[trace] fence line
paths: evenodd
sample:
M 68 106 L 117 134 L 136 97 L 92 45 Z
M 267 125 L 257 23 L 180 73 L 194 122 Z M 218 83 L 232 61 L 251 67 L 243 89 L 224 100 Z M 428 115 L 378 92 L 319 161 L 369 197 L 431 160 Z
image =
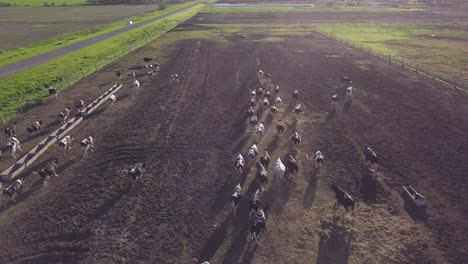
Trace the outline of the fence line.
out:
M 100 106 L 107 101 L 110 96 L 115 93 L 121 89 L 123 85 L 116 84 L 110 88 L 97 98 L 88 105 L 81 114 L 80 116 L 74 117 L 68 121 L 63 125 L 53 132 L 34 147 L 26 154 L 24 155 L 11 166 L 4 171 L 0 175 L 0 179 L 3 181 L 10 181 L 30 165 L 46 151 L 50 147 L 58 140 L 66 135 L 70 131 L 80 123 L 84 120 L 84 118 L 90 114 L 94 111 Z
M 448 88 L 453 89 L 460 93 L 468 94 L 468 88 L 461 83 L 439 76 L 421 65 L 412 63 L 408 60 L 398 56 L 377 51 L 374 51 L 370 46 L 366 46 L 361 43 L 357 42 L 353 40 L 347 39 L 332 32 L 328 32 L 318 27 L 312 27 L 312 30 L 327 38 L 337 41 L 341 42 L 347 46 L 366 54 L 376 57 L 390 64 L 394 64 L 399 66 L 403 69 L 410 71 L 415 72 L 419 75 L 432 80 L 439 83 Z
M 176 27 L 182 22 L 177 19 L 175 26 L 162 31 L 158 28 L 144 31 L 138 38 L 134 40 L 132 44 L 127 45 L 116 50 L 114 54 L 106 56 L 89 65 L 84 67 L 80 65 L 74 67 L 70 67 L 67 71 L 62 73 L 61 76 L 56 76 L 56 81 L 49 82 L 49 86 L 54 87 L 57 91 L 61 91 L 67 89 L 75 83 L 132 52 L 164 34 Z M 19 113 L 25 112 L 37 105 L 45 101 L 48 97 L 48 92 L 46 88 L 42 83 L 38 83 L 36 87 L 31 87 L 27 90 L 25 95 L 18 95 L 15 101 L 12 100 L 3 104 L 0 104 L 0 120 L 1 124 L 5 124 L 7 122 Z M 37 90 L 44 90 L 41 94 L 37 96 Z

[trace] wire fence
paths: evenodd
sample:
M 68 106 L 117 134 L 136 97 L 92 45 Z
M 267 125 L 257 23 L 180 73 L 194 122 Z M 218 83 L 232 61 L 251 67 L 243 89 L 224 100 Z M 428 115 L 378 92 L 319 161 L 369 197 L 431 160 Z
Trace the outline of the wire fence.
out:
M 66 71 L 59 72 L 55 75 L 55 79 L 50 81 L 46 84 L 39 82 L 35 85 L 29 88 L 22 94 L 19 93 L 15 95 L 13 100 L 10 99 L 0 104 L 0 121 L 3 125 L 6 123 L 17 115 L 23 113 L 47 100 L 49 96 L 47 88 L 50 86 L 54 88 L 58 91 L 63 91 L 79 81 L 128 54 L 143 46 L 179 25 L 182 21 L 176 19 L 176 24 L 164 30 L 157 28 L 145 30 L 139 37 L 134 39 L 131 43 L 127 44 L 123 47 L 113 50 L 112 54 L 100 58 L 87 65 L 75 65 L 67 66 Z
M 312 30 L 318 33 L 327 38 L 343 43 L 347 46 L 360 51 L 361 52 L 380 59 L 390 64 L 396 65 L 402 68 L 409 71 L 414 72 L 423 77 L 430 79 L 436 83 L 440 84 L 448 88 L 455 89 L 458 93 L 463 94 L 468 94 L 468 89 L 465 85 L 465 81 L 457 81 L 451 80 L 447 77 L 435 72 L 435 70 L 414 62 L 408 59 L 392 54 L 384 53 L 374 49 L 369 46 L 359 42 L 345 38 L 332 32 L 324 30 L 319 27 L 312 27 Z

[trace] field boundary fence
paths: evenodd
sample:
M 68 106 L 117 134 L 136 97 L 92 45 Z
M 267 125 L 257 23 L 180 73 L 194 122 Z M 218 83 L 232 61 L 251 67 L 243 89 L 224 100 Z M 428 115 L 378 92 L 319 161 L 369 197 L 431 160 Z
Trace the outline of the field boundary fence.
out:
M 105 67 L 134 51 L 149 43 L 155 39 L 168 32 L 182 23 L 184 21 L 176 20 L 176 24 L 162 31 L 158 27 L 152 30 L 147 30 L 140 35 L 139 38 L 135 38 L 131 43 L 119 48 L 115 49 L 115 52 L 111 55 L 99 58 L 93 63 L 85 65 L 76 65 L 68 67 L 66 72 L 57 75 L 55 80 L 48 83 L 48 86 L 55 88 L 59 92 L 68 88 L 77 82 Z M 18 114 L 23 113 L 44 102 L 49 98 L 48 89 L 44 84 L 38 82 L 35 87 L 30 87 L 26 93 L 27 94 L 19 94 L 13 99 L 0 105 L 0 120 L 1 124 L 5 124 Z M 41 91 L 39 96 L 37 91 Z
M 359 51 L 365 54 L 378 58 L 383 61 L 397 66 L 408 71 L 417 73 L 418 75 L 426 78 L 431 80 L 435 83 L 440 84 L 445 87 L 456 90 L 460 94 L 468 94 L 468 88 L 466 87 L 464 82 L 459 82 L 451 80 L 448 78 L 435 73 L 433 69 L 429 69 L 422 65 L 412 62 L 412 61 L 396 55 L 380 52 L 367 45 L 344 37 L 329 31 L 324 30 L 319 27 L 313 26 L 312 30 L 327 38 L 343 43 L 347 46 Z
M 3 181 L 7 182 L 10 181 L 23 171 L 27 167 L 29 166 L 56 142 L 62 138 L 85 119 L 88 115 L 92 113 L 104 103 L 108 101 L 109 97 L 119 91 L 124 86 L 121 84 L 115 84 L 94 100 L 81 112 L 81 115 L 74 117 L 69 120 L 41 141 L 27 153 L 24 155 L 11 166 L 0 174 L 1 183 Z

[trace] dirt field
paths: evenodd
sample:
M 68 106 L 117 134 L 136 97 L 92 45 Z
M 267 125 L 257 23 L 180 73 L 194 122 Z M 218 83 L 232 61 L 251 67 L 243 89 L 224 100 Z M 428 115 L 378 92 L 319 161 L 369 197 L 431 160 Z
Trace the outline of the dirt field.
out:
M 143 14 L 147 12 L 158 10 L 158 5 L 130 6 L 76 6 L 51 8 L 35 7 L 22 7 L 0 8 L 0 39 L 2 39 L 0 46 L 0 50 L 5 50 L 30 44 L 35 41 L 45 40 L 62 34 L 89 29 L 94 27 L 100 24 L 104 24 L 124 18 Z
M 273 14 L 261 13 L 223 14 L 208 14 L 200 20 L 204 23 L 261 23 L 288 23 L 292 22 L 297 23 L 344 23 L 348 22 L 359 23 L 367 22 L 396 23 L 453 23 L 459 28 L 467 29 L 467 12 L 461 13 L 453 13 L 449 15 L 439 12 L 425 12 L 403 13 L 367 13 L 361 12 L 351 13 L 335 12 L 315 13 L 277 13 Z
M 280 41 L 269 41 L 269 35 L 223 36 L 221 41 L 217 38 L 191 39 L 192 26 L 184 25 L 144 48 L 86 79 L 64 94 L 59 101 L 36 108 L 22 118 L 26 122 L 42 117 L 50 124 L 58 110 L 79 97 L 93 97 L 111 85 L 116 70 L 126 66 L 140 71 L 141 57 L 161 55 L 162 70 L 154 80 L 143 80 L 142 89 L 136 94 L 125 87 L 114 107 L 97 112 L 72 133 L 78 139 L 95 134 L 97 153 L 87 160 L 81 158 L 76 144 L 71 158 L 61 163 L 59 174 L 43 191 L 38 176 L 28 177 L 21 201 L 0 212 L 0 263 L 200 263 L 205 260 L 215 263 L 464 263 L 468 256 L 468 248 L 465 235 L 468 231 L 466 182 L 464 178 L 468 167 L 466 160 L 468 99 L 454 92 L 438 87 L 414 74 L 394 68 L 315 35 L 287 37 Z M 228 203 L 237 180 L 232 169 L 233 160 L 239 152 L 245 153 L 257 137 L 247 126 L 245 115 L 250 90 L 256 86 L 256 71 L 258 67 L 270 73 L 281 88 L 280 96 L 285 100 L 274 120 L 257 106 L 268 131 L 259 144 L 259 151 L 268 148 L 273 159 L 290 151 L 298 155 L 300 171 L 289 189 L 272 180 L 262 199 L 271 203 L 266 232 L 262 235 L 259 247 L 248 242 L 247 206 L 254 187 L 254 168 L 240 179 L 245 193 L 236 218 L 232 216 Z M 371 144 L 377 151 L 381 160 L 375 185 L 366 184 L 361 168 L 362 148 Z M 356 89 L 352 105 L 344 108 L 341 100 L 335 116 L 328 113 L 330 95 L 344 91 L 339 75 L 347 75 L 354 81 Z M 356 215 L 342 214 L 343 208 L 333 211 L 334 193 L 328 188 L 334 180 L 357 200 Z M 415 212 L 408 207 L 398 193 L 402 184 L 413 184 L 428 200 L 428 210 Z M 141 183 L 130 189 L 119 171 L 138 161 L 149 163 Z M 291 95 L 294 88 L 300 91 L 304 114 L 296 119 L 292 111 Z M 315 172 L 309 157 L 319 148 L 325 155 L 325 165 L 320 173 Z M 304 139 L 299 149 L 292 149 L 286 138 L 297 129 Z M 278 139 L 273 126 L 280 117 L 288 124 L 284 139 Z M 178 72 L 183 76 L 180 85 L 169 85 L 167 75 Z M 59 152 L 53 148 L 40 162 L 36 169 Z

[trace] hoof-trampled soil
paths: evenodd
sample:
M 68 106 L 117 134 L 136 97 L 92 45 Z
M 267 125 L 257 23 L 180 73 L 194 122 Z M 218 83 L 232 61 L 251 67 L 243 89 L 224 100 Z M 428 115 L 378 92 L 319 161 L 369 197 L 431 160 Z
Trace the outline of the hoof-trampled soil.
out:
M 118 68 L 139 66 L 141 57 L 158 55 L 163 69 L 152 81 L 142 77 L 142 86 L 137 93 L 127 86 L 120 94 L 118 103 L 95 114 L 73 132 L 77 140 L 93 134 L 96 139 L 96 152 L 86 159 L 80 157 L 78 146 L 74 146 L 71 157 L 61 161 L 58 178 L 52 179 L 44 190 L 38 177 L 27 172 L 26 189 L 19 202 L 0 212 L 0 263 L 200 263 L 206 259 L 214 263 L 462 263 L 468 258 L 466 238 L 467 228 L 466 160 L 468 99 L 454 91 L 438 87 L 414 74 L 394 68 L 315 35 L 289 37 L 280 41 L 258 41 L 264 36 L 228 37 L 223 42 L 207 39 L 180 41 L 165 47 L 151 46 L 141 49 L 95 76 L 93 84 L 110 82 Z M 244 153 L 257 138 L 252 129 L 248 128 L 245 116 L 250 90 L 257 86 L 256 72 L 259 68 L 271 74 L 274 82 L 279 84 L 283 104 L 274 118 L 255 106 L 268 131 L 259 144 L 259 151 L 268 148 L 272 159 L 292 151 L 299 160 L 300 171 L 289 188 L 274 181 L 270 164 L 270 183 L 262 199 L 271 203 L 266 230 L 258 246 L 248 240 L 247 210 L 249 197 L 253 194 L 255 167 L 238 180 L 232 169 L 234 158 L 240 152 Z M 361 168 L 362 147 L 372 145 L 381 157 L 375 183 L 369 184 Z M 328 186 L 335 181 L 357 200 L 354 218 L 340 208 L 333 209 L 335 198 Z M 398 195 L 402 184 L 413 184 L 428 200 L 427 211 L 415 211 Z M 119 171 L 140 160 L 148 163 L 142 181 L 131 187 Z M 243 186 L 244 196 L 237 216 L 233 218 L 229 205 L 230 195 L 239 180 Z M 356 85 L 352 104 L 343 106 L 343 87 L 339 75 L 348 75 Z M 298 88 L 304 113 L 297 118 L 293 111 L 292 92 Z M 320 172 L 315 171 L 311 158 L 317 149 L 325 154 L 325 165 Z M 294 129 L 304 138 L 299 148 L 290 146 L 288 139 Z M 279 140 L 274 127 L 279 118 L 287 123 L 285 137 Z M 341 96 L 335 115 L 329 112 L 330 96 L 337 93 Z M 24 117 L 48 116 L 46 106 L 33 110 Z M 173 73 L 181 74 L 181 84 L 168 84 L 168 76 Z M 161 38 L 161 42 L 185 34 L 176 30 Z M 41 163 L 59 154 L 55 148 L 41 158 Z M 72 89 L 69 96 L 87 88 L 83 83 Z

